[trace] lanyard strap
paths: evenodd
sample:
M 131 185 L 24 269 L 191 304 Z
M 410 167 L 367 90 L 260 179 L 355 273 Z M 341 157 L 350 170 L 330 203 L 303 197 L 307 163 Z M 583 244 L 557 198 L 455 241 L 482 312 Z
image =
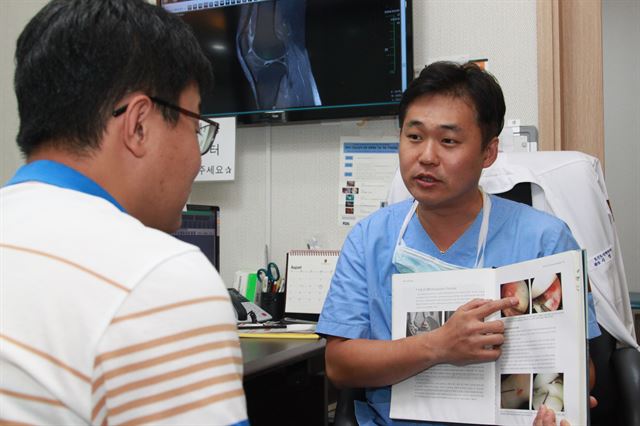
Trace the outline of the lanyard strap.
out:
M 405 217 L 402 225 L 396 242 L 396 246 L 405 246 L 403 238 L 405 232 L 411 219 L 416 211 L 419 202 L 415 199 L 409 211 Z
M 484 256 L 488 234 L 490 212 L 492 207 L 491 200 L 487 193 L 480 188 L 483 198 L 483 213 L 481 225 L 479 232 L 477 247 L 477 253 L 475 265 L 475 268 L 480 268 L 484 267 Z
M 491 200 L 487 193 L 480 188 L 479 188 L 481 192 L 483 201 L 482 216 L 482 220 L 479 232 L 477 247 L 477 251 L 475 264 L 474 268 L 482 268 L 484 265 L 484 255 L 488 233 L 489 221 L 491 206 Z M 402 224 L 396 244 L 396 246 L 406 246 L 403 237 L 410 221 L 417 210 L 418 202 L 416 199 L 412 205 Z
M 108 201 L 123 212 L 127 211 L 103 188 L 94 181 L 76 170 L 63 164 L 49 160 L 39 160 L 26 164 L 17 170 L 14 176 L 5 184 L 5 187 L 29 181 L 35 181 L 77 191 L 102 198 Z

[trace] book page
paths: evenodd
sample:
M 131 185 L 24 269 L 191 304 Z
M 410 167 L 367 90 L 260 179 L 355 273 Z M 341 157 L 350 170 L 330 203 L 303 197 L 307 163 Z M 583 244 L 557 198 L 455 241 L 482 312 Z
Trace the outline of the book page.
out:
M 460 367 L 444 364 L 435 366 L 392 387 L 391 407 L 390 416 L 395 419 L 439 421 L 486 424 L 495 422 L 495 363 L 484 363 Z M 446 322 L 457 308 L 475 298 L 495 298 L 494 271 L 486 269 L 440 272 L 401 274 L 393 275 L 392 290 L 392 338 L 397 339 L 434 330 Z
M 516 296 L 522 302 L 517 306 L 501 312 L 505 327 L 505 343 L 502 347 L 502 354 L 497 363 L 497 380 L 496 398 L 499 403 L 497 423 L 507 425 L 530 425 L 539 406 L 543 404 L 555 410 L 559 419 L 567 418 L 571 424 L 585 424 L 586 404 L 586 349 L 583 275 L 580 267 L 582 260 L 581 251 L 574 251 L 496 269 L 501 297 Z

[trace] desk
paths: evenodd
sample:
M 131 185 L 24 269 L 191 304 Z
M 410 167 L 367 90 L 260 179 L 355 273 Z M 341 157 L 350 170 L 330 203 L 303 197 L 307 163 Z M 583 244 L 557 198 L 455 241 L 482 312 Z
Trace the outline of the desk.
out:
M 269 425 L 310 425 L 327 426 L 328 385 L 324 370 L 324 362 L 325 340 L 266 339 L 240 338 L 244 362 L 244 385 L 247 402 L 248 416 L 252 426 Z

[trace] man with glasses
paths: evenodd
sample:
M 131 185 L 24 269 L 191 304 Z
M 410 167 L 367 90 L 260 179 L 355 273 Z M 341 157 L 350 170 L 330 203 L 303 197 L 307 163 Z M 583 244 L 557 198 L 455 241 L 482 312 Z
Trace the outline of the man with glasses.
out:
M 200 114 L 190 111 L 153 96 L 148 97 L 155 103 L 161 106 L 174 110 L 187 116 L 198 120 L 198 128 L 197 133 L 201 156 L 207 153 L 211 147 L 219 130 L 219 123 L 201 116 Z M 117 109 L 112 112 L 113 117 L 117 117 L 121 115 L 126 111 L 128 104 Z
M 141 0 L 52 0 L 27 25 L 17 41 L 15 83 L 20 120 L 17 142 L 27 162 L 0 191 L 1 218 L 0 225 L 0 424 L 248 424 L 242 381 L 242 360 L 232 307 L 226 290 L 217 272 L 198 249 L 166 234 L 179 228 L 181 215 L 200 165 L 200 156 L 209 150 L 218 130 L 218 124 L 199 115 L 200 92 L 210 87 L 211 67 L 189 29 L 180 19 Z

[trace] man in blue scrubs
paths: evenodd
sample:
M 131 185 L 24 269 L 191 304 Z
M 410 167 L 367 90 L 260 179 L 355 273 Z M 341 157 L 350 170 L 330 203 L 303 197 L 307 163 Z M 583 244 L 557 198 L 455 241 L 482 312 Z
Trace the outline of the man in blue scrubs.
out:
M 579 248 L 567 226 L 556 218 L 523 205 L 485 194 L 477 187 L 481 172 L 495 161 L 498 148 L 498 136 L 504 124 L 505 105 L 501 88 L 493 77 L 473 64 L 434 63 L 423 70 L 419 77 L 410 84 L 401 101 L 399 119 L 401 125 L 399 151 L 400 169 L 404 183 L 415 199 L 392 205 L 375 213 L 358 223 L 345 241 L 317 329 L 328 337 L 326 360 L 328 377 L 338 386 L 366 388 L 367 402 L 356 402 L 356 414 L 360 424 L 410 424 L 389 419 L 390 386 L 437 364 L 445 363 L 459 365 L 494 361 L 500 357 L 504 328 L 502 321 L 482 322 L 487 315 L 517 305 L 516 297 L 497 300 L 473 300 L 460 307 L 444 325 L 437 330 L 391 341 L 391 276 L 396 273 L 433 271 L 460 268 L 497 267 Z M 540 411 L 535 424 L 555 424 L 553 411 Z

